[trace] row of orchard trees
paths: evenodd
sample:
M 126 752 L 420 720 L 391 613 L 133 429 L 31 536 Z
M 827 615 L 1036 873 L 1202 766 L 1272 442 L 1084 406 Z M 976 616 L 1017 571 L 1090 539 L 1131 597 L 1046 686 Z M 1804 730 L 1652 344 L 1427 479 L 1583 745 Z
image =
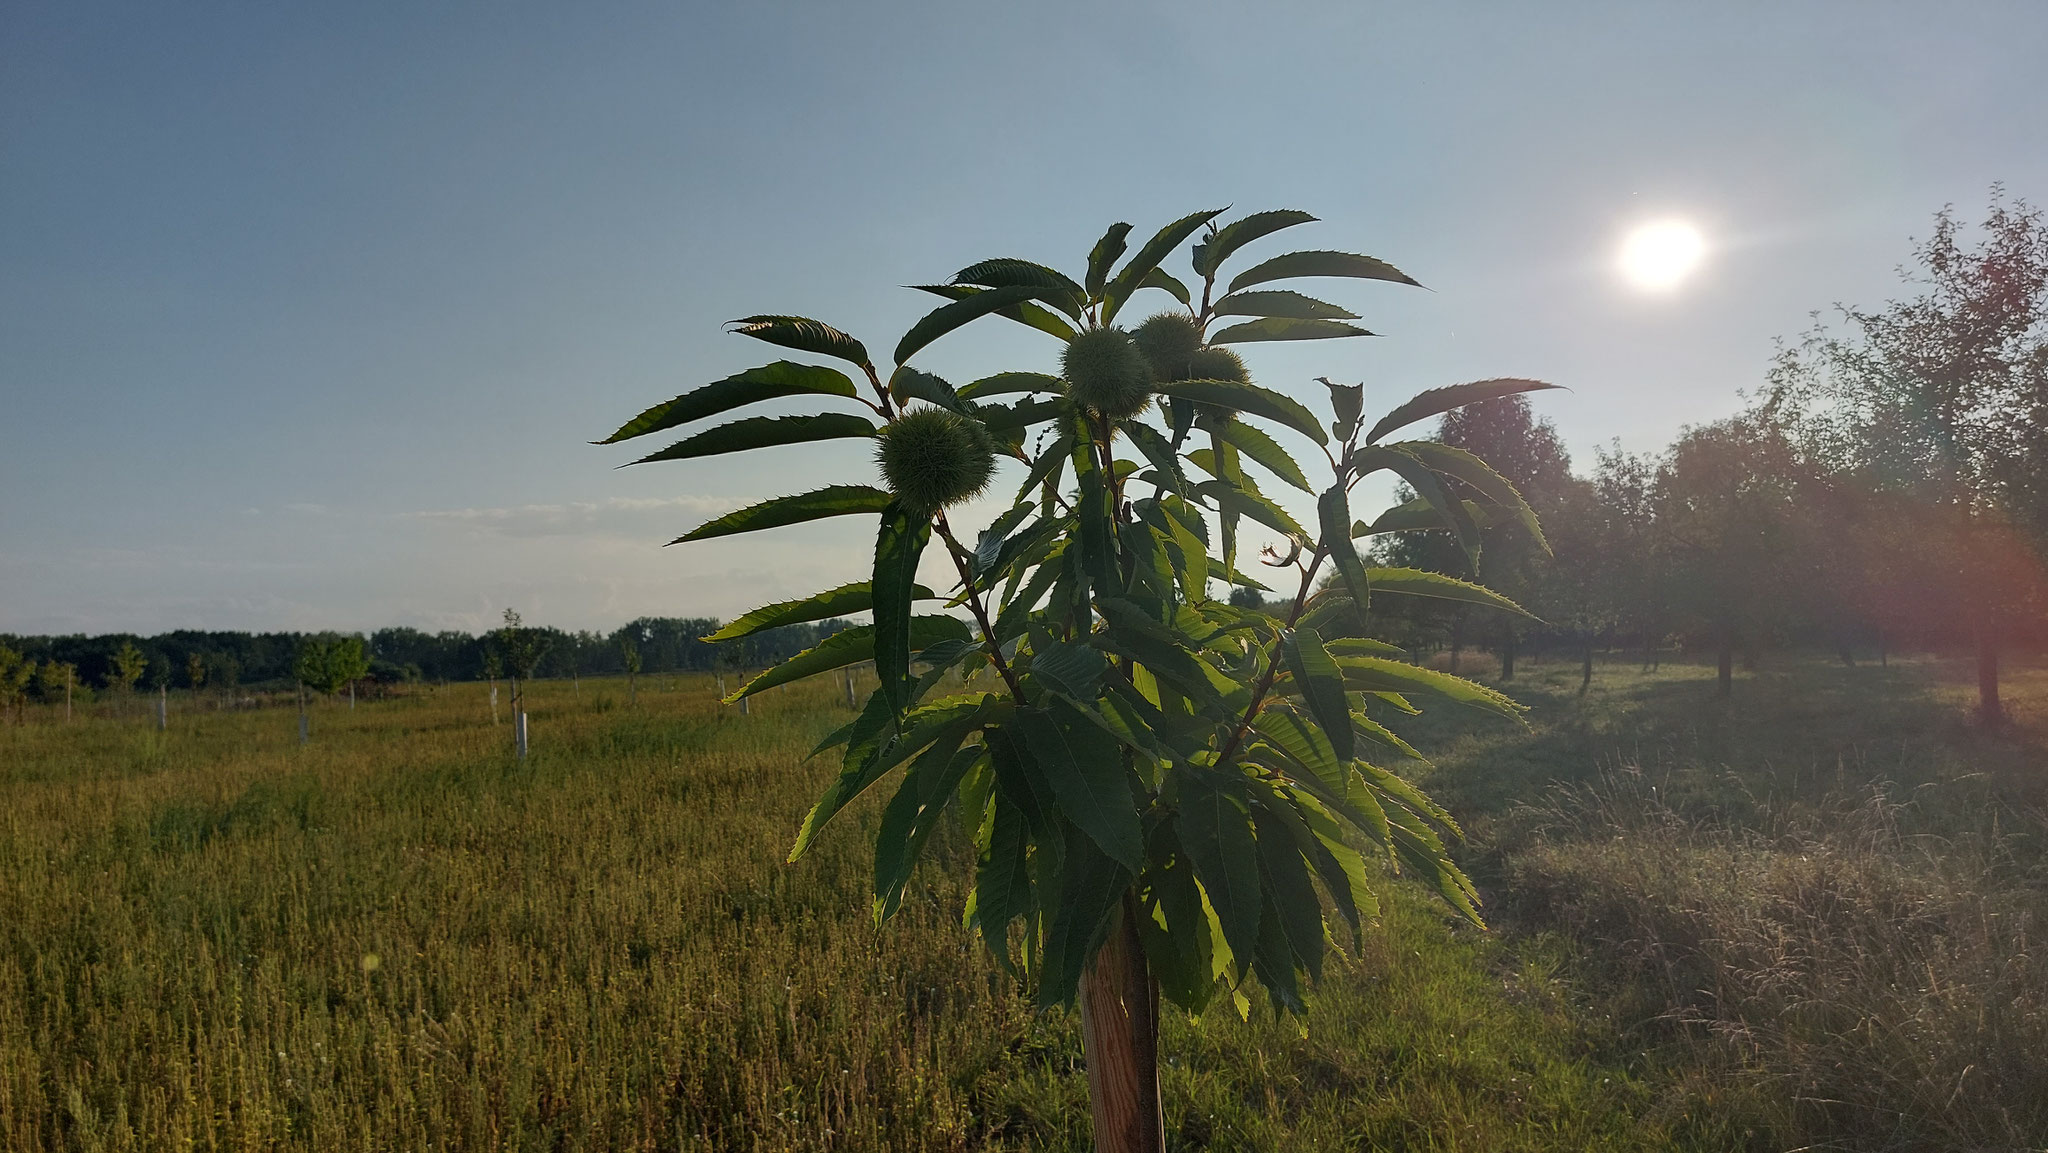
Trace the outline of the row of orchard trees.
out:
M 138 688 L 208 690 L 231 696 L 246 688 L 289 689 L 295 682 L 318 683 L 300 667 L 310 643 L 331 644 L 345 634 L 210 632 L 183 630 L 147 637 L 130 634 L 0 637 L 0 696 L 11 702 L 34 700 L 61 704 L 68 690 L 76 701 L 88 700 L 94 690 L 118 692 Z M 810 647 L 842 626 L 835 620 L 765 631 L 725 645 L 703 643 L 721 627 L 718 619 L 645 617 L 607 633 L 521 625 L 535 635 L 539 654 L 530 675 L 549 678 L 713 670 L 721 665 L 744 669 L 773 663 Z M 477 634 L 395 627 L 360 636 L 365 668 L 351 680 L 385 684 L 479 680 L 505 674 L 501 653 L 494 667 L 492 646 L 502 629 Z
M 1636 644 L 1652 659 L 1657 644 L 1671 637 L 1717 655 L 1724 692 L 1737 656 L 1774 642 L 1824 646 L 1847 660 L 1894 645 L 1975 647 L 1983 714 L 1999 718 L 1998 667 L 2001 644 L 2039 642 L 2048 589 L 2041 562 L 2048 539 L 2048 228 L 2039 212 L 1993 192 L 1990 212 L 1972 239 L 1945 209 L 1906 273 L 1910 296 L 1871 311 L 1847 308 L 1782 352 L 1767 383 L 1736 417 L 1687 429 L 1662 454 L 1601 453 L 1591 476 L 1575 475 L 1556 433 L 1515 396 L 1446 416 L 1438 437 L 1489 461 L 1517 484 L 1537 511 L 1550 551 L 1519 523 L 1483 525 L 1479 578 L 1525 603 L 1545 624 L 1442 610 L 1411 613 L 1385 627 L 1405 644 L 1486 645 L 1498 651 L 1507 677 L 1521 646 L 1570 644 L 1590 662 L 1594 645 Z M 1407 532 L 1380 538 L 1385 562 L 1448 572 L 1468 571 L 1463 552 L 1446 532 Z

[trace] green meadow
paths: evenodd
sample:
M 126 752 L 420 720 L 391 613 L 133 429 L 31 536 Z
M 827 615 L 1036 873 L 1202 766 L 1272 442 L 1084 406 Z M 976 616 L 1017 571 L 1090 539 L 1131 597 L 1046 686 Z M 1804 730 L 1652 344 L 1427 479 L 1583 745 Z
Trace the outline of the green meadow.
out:
M 848 715 L 843 684 L 826 677 L 756 697 L 749 716 L 718 704 L 708 676 L 643 676 L 631 705 L 622 679 L 531 686 L 532 756 L 518 761 L 479 684 L 315 708 L 307 746 L 289 707 L 228 710 L 174 696 L 166 732 L 143 709 L 39 710 L 0 726 L 0 1149 L 1086 1150 L 1086 1076 L 1073 1016 L 1041 1013 L 959 924 L 972 842 L 951 826 L 893 921 L 877 927 L 868 900 L 872 796 L 796 865 L 783 863 L 796 827 L 837 761 L 805 754 Z M 1255 1002 L 1248 1021 L 1226 1002 L 1197 1020 L 1168 1013 L 1162 1045 L 1169 1146 L 1182 1149 L 1511 1149 L 2048 1148 L 2048 965 L 2027 948 L 2048 903 L 2048 671 L 2012 669 L 2008 729 L 1975 725 L 1964 664 L 1926 659 L 1853 667 L 1785 657 L 1737 680 L 1731 702 L 1715 696 L 1712 669 L 1670 662 L 1651 673 L 1615 658 L 1579 697 L 1577 664 L 1526 663 L 1506 688 L 1533 706 L 1528 730 L 1436 712 L 1407 728 L 1436 764 L 1426 783 L 1467 825 L 1462 857 L 1486 893 L 1490 931 L 1467 928 L 1406 882 L 1393 881 L 1378 929 L 1328 967 L 1304 1026 Z

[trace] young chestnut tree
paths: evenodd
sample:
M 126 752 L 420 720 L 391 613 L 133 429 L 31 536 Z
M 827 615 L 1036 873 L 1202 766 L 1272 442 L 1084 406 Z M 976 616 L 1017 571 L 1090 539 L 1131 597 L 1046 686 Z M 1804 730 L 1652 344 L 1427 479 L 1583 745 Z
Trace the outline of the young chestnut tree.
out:
M 1501 516 L 1534 519 L 1514 487 L 1470 454 L 1390 433 L 1466 404 L 1550 386 L 1518 379 L 1431 389 L 1367 426 L 1361 385 L 1328 385 L 1332 420 L 1250 379 L 1236 343 L 1367 336 L 1353 312 L 1276 284 L 1304 276 L 1416 283 L 1383 260 L 1330 250 L 1287 252 L 1220 279 L 1222 266 L 1247 243 L 1315 219 L 1299 211 L 1260 212 L 1221 226 L 1214 210 L 1176 220 L 1126 258 L 1130 224 L 1115 224 L 1093 249 L 1079 280 L 1023 259 L 986 260 L 923 290 L 948 299 L 899 340 L 886 381 L 861 341 L 812 318 L 761 314 L 735 322 L 738 333 L 856 369 L 780 359 L 646 409 L 600 444 L 655 434 L 775 397 L 814 396 L 831 407 L 803 415 L 746 417 L 698 431 L 635 464 L 838 438 L 872 439 L 884 487 L 852 482 L 765 501 L 709 521 L 672 544 L 851 514 L 879 518 L 870 579 L 746 613 L 719 637 L 867 611 L 874 623 L 844 630 L 738 687 L 731 699 L 871 659 L 881 682 L 858 717 L 820 746 L 841 749 L 842 770 L 798 831 L 792 861 L 855 799 L 891 777 L 895 787 L 875 839 L 874 912 L 889 917 L 942 813 L 957 801 L 980 852 L 965 918 L 1004 965 L 1033 983 L 1040 1005 L 1080 1002 L 1098 1149 L 1162 1149 L 1157 1074 L 1158 997 L 1197 1012 L 1220 993 L 1246 1012 L 1255 985 L 1282 1011 L 1303 1012 L 1303 978 L 1321 974 L 1328 907 L 1353 939 L 1373 916 L 1383 868 L 1415 876 L 1476 922 L 1476 891 L 1444 849 L 1457 825 L 1395 769 L 1420 757 L 1377 718 L 1436 699 L 1516 719 L 1519 707 L 1489 688 L 1402 662 L 1398 650 L 1362 636 L 1370 596 L 1425 596 L 1519 612 L 1507 599 L 1447 575 L 1366 567 L 1353 541 L 1352 489 L 1374 472 L 1394 472 L 1470 551 L 1480 539 L 1467 493 L 1480 493 Z M 987 315 L 1020 322 L 1061 341 L 1060 374 L 1004 370 L 957 388 L 911 363 L 932 341 Z M 1271 612 L 1233 605 L 1218 586 L 1270 589 L 1238 569 L 1238 528 L 1248 518 L 1287 541 L 1266 558 L 1290 583 Z M 1009 508 L 970 541 L 957 534 L 946 510 L 987 490 L 1002 457 L 1023 468 Z M 916 612 L 915 602 L 940 599 L 912 579 L 934 536 L 958 577 L 942 611 Z M 1316 523 L 1306 527 L 1263 492 L 1248 466 L 1316 497 Z M 1141 290 L 1159 290 L 1176 303 L 1127 331 L 1117 321 Z M 1306 440 L 1326 478 L 1315 483 L 1269 428 Z M 1166 272 L 1161 262 L 1192 239 L 1192 283 Z M 964 693 L 933 694 L 953 669 L 980 674 Z M 1318 593 L 1326 567 L 1341 579 Z

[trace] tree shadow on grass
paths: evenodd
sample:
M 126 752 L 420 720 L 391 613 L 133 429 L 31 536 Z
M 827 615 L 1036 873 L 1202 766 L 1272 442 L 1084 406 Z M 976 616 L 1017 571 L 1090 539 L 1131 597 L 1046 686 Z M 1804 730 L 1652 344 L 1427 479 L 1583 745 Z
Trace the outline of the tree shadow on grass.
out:
M 1738 675 L 1729 698 L 1719 696 L 1711 667 L 1672 664 L 1653 674 L 1611 666 L 1599 672 L 1589 693 L 1579 697 L 1577 668 L 1541 665 L 1502 687 L 1529 707 L 1527 730 L 1442 707 L 1391 724 L 1436 763 L 1427 787 L 1455 813 L 1483 824 L 1520 804 L 1537 801 L 1555 785 L 1581 785 L 1624 765 L 1651 776 L 1666 804 L 1695 816 L 1741 823 L 1759 807 L 1778 811 L 1884 787 L 1895 799 L 1910 793 L 1939 807 L 1951 800 L 1982 809 L 1987 799 L 2027 812 L 2048 811 L 2048 670 L 2018 668 L 2006 680 L 2015 721 L 1993 729 L 1975 719 L 1966 671 L 1959 663 L 1927 659 L 1853 668 L 1818 659 L 1788 658 L 1756 673 Z

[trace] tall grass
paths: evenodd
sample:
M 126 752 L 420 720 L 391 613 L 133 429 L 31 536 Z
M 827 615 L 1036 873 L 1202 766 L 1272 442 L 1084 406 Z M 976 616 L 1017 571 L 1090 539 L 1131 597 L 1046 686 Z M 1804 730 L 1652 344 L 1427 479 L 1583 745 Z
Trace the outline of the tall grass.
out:
M 315 712 L 311 745 L 296 745 L 296 718 L 286 711 L 174 711 L 170 731 L 116 716 L 0 727 L 0 1149 L 452 1149 L 927 1150 L 1087 1148 L 1077 1030 L 1065 1013 L 1038 1014 L 957 923 L 968 840 L 950 831 L 888 926 L 868 916 L 868 848 L 878 809 L 858 806 L 797 866 L 782 863 L 792 833 L 832 766 L 802 760 L 816 739 L 846 718 L 842 687 L 828 680 L 765 694 L 747 718 L 716 706 L 706 678 L 642 678 L 638 708 L 626 709 L 622 684 L 534 685 L 532 757 L 516 761 L 479 685 Z M 1613 1053 L 1612 1029 L 1577 1012 L 1557 941 L 1479 935 L 1398 886 L 1381 934 L 1327 972 L 1305 1032 L 1264 1012 L 1167 1021 L 1167 1112 L 1175 1148 L 1559 1149 L 1668 1147 L 1698 1126 L 1650 1115 L 1655 1096 Z
M 1522 804 L 1496 793 L 1494 878 L 1517 930 L 1558 932 L 1574 944 L 1571 972 L 1591 1011 L 1611 1016 L 1643 1053 L 1649 1081 L 1683 1113 L 1718 1115 L 1755 1148 L 2011 1150 L 2048 1147 L 2048 964 L 2032 951 L 2048 913 L 2048 828 L 2041 715 L 2048 682 L 2037 670 L 2013 678 L 2021 723 L 1991 731 L 1968 723 L 1961 671 L 1925 662 L 1902 670 L 1842 670 L 1807 664 L 1751 681 L 1727 704 L 1679 679 L 1609 678 L 1622 700 L 1576 702 L 1554 680 L 1538 688 L 1540 727 L 1516 752 L 1559 755 L 1554 783 Z M 1445 769 L 1477 797 L 1475 748 Z M 1506 756 L 1528 794 L 1537 764 Z M 1629 743 L 1589 735 L 1627 731 Z

